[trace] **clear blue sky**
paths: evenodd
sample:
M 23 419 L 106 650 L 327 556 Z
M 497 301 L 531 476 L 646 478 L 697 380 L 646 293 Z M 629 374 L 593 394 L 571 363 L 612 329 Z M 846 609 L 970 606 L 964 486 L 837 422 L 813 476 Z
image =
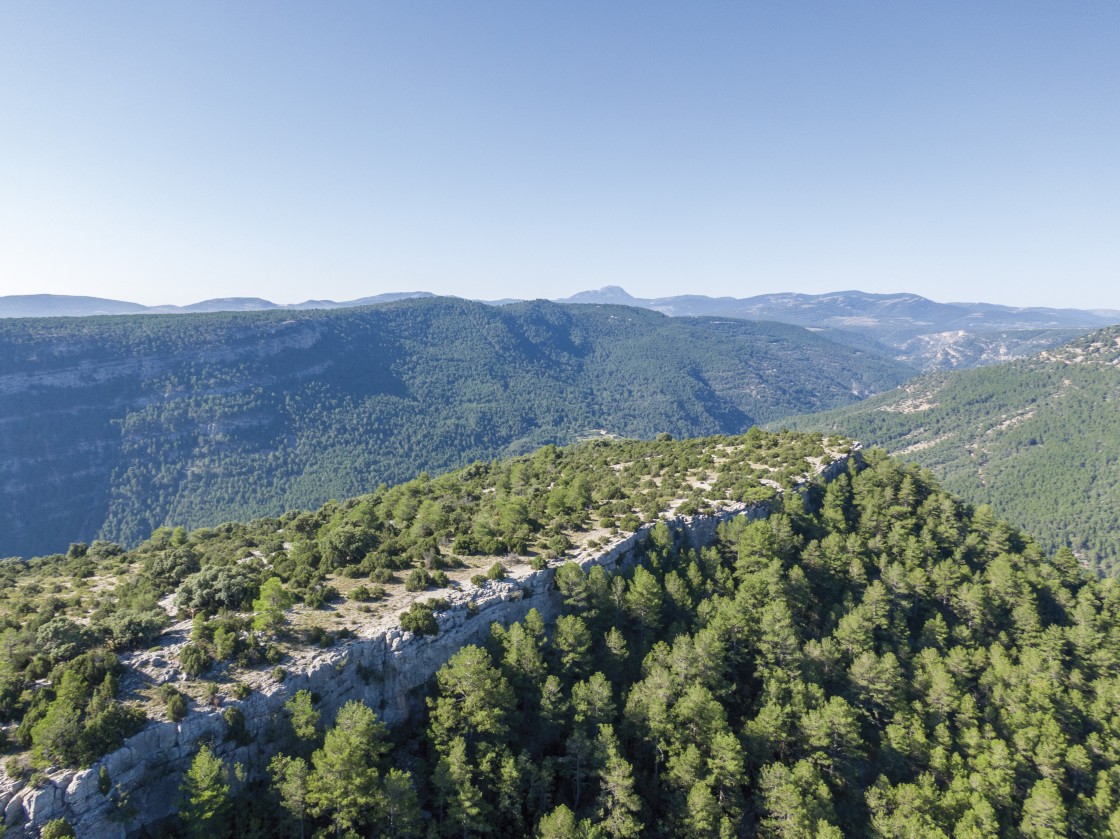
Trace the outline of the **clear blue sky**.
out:
M 641 296 L 693 293 L 742 296 L 775 291 L 912 291 L 940 300 L 1120 308 L 1120 2 L 605 2 L 219 2 L 67 3 L 14 0 L 0 4 L 0 294 L 52 292 L 176 304 L 217 296 L 263 296 L 281 303 L 419 289 L 477 298 L 554 297 L 613 283 Z

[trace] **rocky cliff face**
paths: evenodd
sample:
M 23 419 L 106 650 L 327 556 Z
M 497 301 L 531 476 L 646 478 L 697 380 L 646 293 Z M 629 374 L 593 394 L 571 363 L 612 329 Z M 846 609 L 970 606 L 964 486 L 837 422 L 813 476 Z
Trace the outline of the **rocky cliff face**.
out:
M 329 722 L 346 701 L 359 700 L 374 708 L 389 725 L 401 722 L 418 708 L 430 678 L 461 647 L 485 640 L 494 621 L 509 626 L 535 608 L 549 624 L 559 615 L 562 600 L 554 584 L 555 567 L 573 559 L 585 569 L 598 564 L 608 571 L 624 570 L 640 560 L 652 525 L 648 524 L 603 548 L 555 560 L 549 568 L 449 595 L 450 609 L 438 614 L 439 634 L 421 637 L 396 628 L 343 642 L 315 657 L 305 668 L 241 701 L 230 700 L 224 704 L 241 709 L 251 741 L 246 747 L 226 739 L 227 726 L 219 709 L 192 712 L 182 723 L 155 722 L 89 769 L 56 774 L 42 787 L 9 790 L 0 797 L 5 821 L 19 837 L 35 835 L 49 820 L 65 816 L 75 828 L 78 836 L 93 839 L 121 839 L 177 812 L 178 787 L 200 745 L 207 742 L 218 756 L 244 765 L 248 780 L 262 777 L 275 747 L 285 702 L 299 690 L 307 690 L 319 696 L 321 717 Z M 769 514 L 769 505 L 732 504 L 709 515 L 664 517 L 678 544 L 697 549 L 714 542 L 718 525 L 736 516 L 759 519 Z M 827 482 L 844 471 L 853 455 L 843 455 L 817 470 Z M 101 791 L 101 768 L 106 769 L 112 789 L 108 795 Z
M 66 332 L 66 322 L 50 322 L 45 334 L 0 327 L 0 556 L 30 556 L 64 550 L 68 542 L 104 537 L 124 541 L 125 529 L 105 528 L 109 520 L 132 520 L 132 542 L 159 525 L 166 510 L 159 510 L 150 522 L 136 512 L 138 505 L 156 508 L 150 483 L 140 479 L 153 467 L 153 450 L 189 454 L 207 446 L 217 449 L 234 445 L 241 438 L 267 434 L 277 410 L 258 396 L 264 389 L 291 390 L 323 373 L 327 361 L 314 351 L 324 332 L 322 323 L 265 321 L 245 325 L 234 323 L 182 346 L 157 331 L 147 339 L 132 319 L 122 319 L 121 329 L 133 323 L 132 344 L 108 329 Z M 241 405 L 236 413 L 196 409 L 210 401 Z M 153 419 L 175 415 L 174 423 Z

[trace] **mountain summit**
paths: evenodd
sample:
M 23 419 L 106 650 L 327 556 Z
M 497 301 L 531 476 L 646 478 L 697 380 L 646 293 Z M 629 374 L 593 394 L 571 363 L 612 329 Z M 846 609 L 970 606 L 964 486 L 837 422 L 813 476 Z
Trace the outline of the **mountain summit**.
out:
M 588 290 L 557 301 L 562 303 L 587 304 L 639 305 L 645 308 L 653 308 L 645 304 L 649 301 L 639 300 L 628 293 L 622 287 L 614 285 L 608 285 L 596 290 Z

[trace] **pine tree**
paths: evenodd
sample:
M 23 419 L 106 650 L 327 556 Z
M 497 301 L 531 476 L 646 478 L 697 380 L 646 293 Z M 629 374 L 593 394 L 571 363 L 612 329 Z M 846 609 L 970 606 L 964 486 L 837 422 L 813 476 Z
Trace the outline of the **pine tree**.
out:
M 624 674 L 624 669 L 628 656 L 628 646 L 624 635 L 617 627 L 612 626 L 604 637 L 605 662 L 608 675 L 614 684 L 619 684 Z
M 635 570 L 627 591 L 626 600 L 627 609 L 638 625 L 643 638 L 651 636 L 660 621 L 663 597 L 662 589 L 655 576 L 640 565 Z
M 1028 798 L 1023 806 L 1023 817 L 1020 827 L 1021 835 L 1030 839 L 1057 839 L 1068 836 L 1068 826 L 1066 809 L 1057 786 L 1051 779 L 1043 778 L 1034 785 Z
M 562 615 L 556 622 L 553 640 L 553 646 L 559 657 L 562 672 L 567 676 L 569 683 L 586 675 L 591 668 L 591 633 L 584 619 L 575 615 Z
M 448 744 L 446 751 L 439 761 L 433 781 L 450 825 L 458 829 L 465 839 L 471 831 L 483 831 L 487 826 L 486 818 L 491 810 L 474 780 L 471 763 L 468 759 L 466 741 L 461 737 L 457 737 Z
M 308 808 L 309 768 L 303 758 L 294 758 L 284 755 L 277 755 L 270 761 L 268 769 L 273 790 L 279 795 L 281 805 L 299 823 L 301 839 L 304 837 L 304 819 Z
M 642 824 L 636 817 L 641 808 L 641 802 L 634 789 L 631 764 L 621 755 L 618 741 L 611 726 L 602 725 L 597 743 L 598 748 L 604 756 L 602 769 L 600 773 L 600 792 L 598 803 L 599 824 L 609 837 L 636 837 L 641 834 Z
M 320 715 L 313 707 L 311 693 L 306 690 L 300 690 L 285 703 L 285 709 L 294 735 L 301 744 L 307 744 L 314 740 L 317 735 Z
M 230 810 L 230 773 L 225 763 L 210 750 L 209 746 L 203 745 L 195 757 L 180 786 L 182 801 L 180 816 L 191 836 L 204 837 L 223 835 Z
M 404 839 L 420 835 L 421 808 L 411 774 L 392 767 L 386 774 L 383 780 L 383 807 L 379 823 L 382 835 L 388 837 L 400 837 Z
M 456 737 L 462 737 L 472 745 L 483 738 L 491 742 L 503 742 L 508 732 L 508 717 L 515 705 L 514 695 L 507 680 L 492 664 L 486 651 L 476 646 L 466 646 L 459 650 L 437 673 L 438 695 L 428 700 L 431 716 L 429 731 L 433 741 L 441 751 Z
M 684 816 L 683 823 L 687 828 L 688 836 L 697 839 L 718 839 L 720 834 L 721 814 L 718 802 L 707 784 L 701 781 L 694 784 L 689 792 L 687 800 L 687 810 Z
M 588 820 L 578 821 L 572 810 L 562 803 L 552 811 L 541 818 L 536 834 L 539 839 L 599 839 L 602 835 L 602 831 L 592 827 Z
M 309 779 L 307 798 L 310 812 L 315 815 L 327 815 L 339 836 L 345 830 L 353 830 L 375 819 L 380 801 L 379 762 L 388 749 L 385 726 L 377 718 L 373 711 L 358 701 L 350 701 L 340 710 L 335 725 L 327 732 L 323 746 L 312 757 L 313 770 Z

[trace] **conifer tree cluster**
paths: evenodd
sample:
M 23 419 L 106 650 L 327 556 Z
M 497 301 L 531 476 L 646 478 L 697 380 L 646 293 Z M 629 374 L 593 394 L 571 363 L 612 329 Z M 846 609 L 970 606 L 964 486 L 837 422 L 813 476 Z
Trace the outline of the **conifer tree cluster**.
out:
M 655 836 L 873 837 L 1114 836 L 1120 826 L 1120 589 L 1087 576 L 1066 550 L 1048 558 L 1034 543 L 981 508 L 969 509 L 939 489 L 929 474 L 869 452 L 864 467 L 802 497 L 788 492 L 783 508 L 765 520 L 723 524 L 717 544 L 698 552 L 679 549 L 666 528 L 654 528 L 643 562 L 620 576 L 566 565 L 555 576 L 566 607 L 553 627 L 534 613 L 511 627 L 494 626 L 487 644 L 463 648 L 438 672 L 423 718 L 390 735 L 367 708 L 347 706 L 320 740 L 308 696 L 298 714 L 304 733 L 275 763 L 267 794 L 287 813 L 282 821 L 247 806 L 229 830 L 239 835 L 323 828 L 336 835 L 610 837 Z

